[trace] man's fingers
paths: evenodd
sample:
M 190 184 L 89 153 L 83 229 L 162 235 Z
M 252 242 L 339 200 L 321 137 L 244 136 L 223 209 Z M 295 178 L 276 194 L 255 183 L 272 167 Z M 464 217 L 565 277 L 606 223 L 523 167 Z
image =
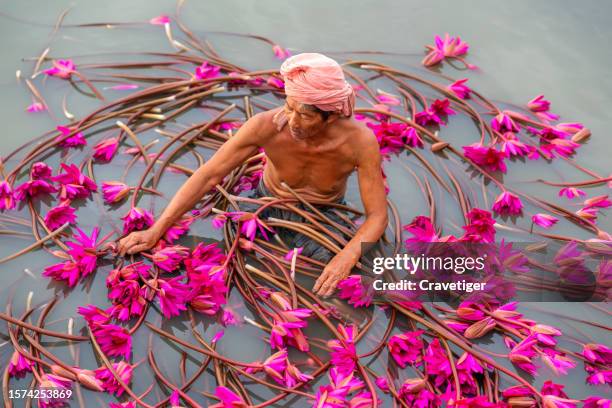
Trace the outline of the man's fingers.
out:
M 121 240 L 120 244 L 121 248 L 120 253 L 121 256 L 125 256 L 125 254 L 129 251 L 131 247 L 139 243 L 134 239 L 135 238 L 131 235 L 123 239 L 126 241 Z
M 145 244 L 138 244 L 133 246 L 126 252 L 129 254 L 133 254 L 144 250 L 147 249 L 147 245 Z
M 313 292 L 315 292 L 316 293 L 321 286 L 327 279 L 329 275 L 325 270 L 319 277 L 315 283 L 315 284 L 313 287 Z
M 337 280 L 328 280 L 327 285 L 320 291 L 322 292 L 322 296 L 327 297 L 334 293 L 336 286 L 338 282 Z

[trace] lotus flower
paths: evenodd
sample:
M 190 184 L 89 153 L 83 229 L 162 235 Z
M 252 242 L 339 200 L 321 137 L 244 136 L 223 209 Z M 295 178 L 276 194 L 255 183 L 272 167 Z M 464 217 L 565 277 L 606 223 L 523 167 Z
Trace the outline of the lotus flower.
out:
M 106 162 L 110 161 L 116 152 L 118 147 L 118 138 L 114 137 L 115 138 L 108 138 L 101 141 L 94 146 L 94 150 L 93 157 L 99 160 Z
M 50 178 L 54 181 L 60 184 L 59 198 L 63 200 L 68 199 L 87 198 L 93 192 L 97 191 L 97 186 L 93 180 L 82 173 L 78 167 L 74 164 L 67 165 L 61 162 L 61 166 L 65 172 Z
M 519 197 L 512 193 L 507 191 L 504 191 L 497 197 L 493 205 L 493 211 L 500 215 L 504 215 L 508 214 L 513 215 L 519 215 L 522 213 L 522 209 L 523 205 Z
M 47 69 L 42 72 L 50 76 L 55 76 L 64 79 L 71 79 L 72 74 L 76 72 L 76 66 L 72 60 L 68 59 L 64 60 L 60 59 L 61 60 L 53 60 L 52 64 L 52 68 Z
M 565 196 L 569 199 L 572 199 L 579 196 L 585 196 L 586 194 L 584 191 L 577 188 L 571 187 L 567 187 L 560 189 L 560 190 L 558 194 L 559 197 Z
M 51 209 L 45 216 L 44 221 L 47 226 L 52 232 L 67 222 L 71 224 L 75 223 L 77 218 L 75 214 L 75 209 L 67 203 L 63 203 Z
M 26 198 L 33 198 L 43 194 L 49 194 L 57 191 L 56 187 L 44 180 L 37 179 L 35 180 L 30 180 L 15 188 L 13 196 L 17 201 L 22 201 Z M 3 193 L 5 200 L 5 208 L 9 208 L 10 202 L 6 199 L 10 199 L 9 193 L 11 188 L 8 184 L 3 185 Z
M 121 218 L 124 222 L 124 228 L 123 230 L 124 234 L 137 230 L 143 230 L 148 228 L 153 225 L 154 222 L 153 215 L 147 210 L 136 207 L 133 207 L 125 216 Z
M 117 380 L 107 367 L 101 367 L 93 371 L 95 372 L 95 378 L 99 380 L 104 391 L 119 397 L 124 393 L 125 389 Z M 132 377 L 133 366 L 122 360 L 121 362 L 112 364 L 114 370 L 125 384 L 130 384 Z
M 433 46 L 429 45 L 425 47 L 430 50 L 422 62 L 424 66 L 429 67 L 434 66 L 446 58 L 457 58 L 468 52 L 469 45 L 461 40 L 460 37 L 450 37 L 448 33 L 446 33 L 443 40 L 440 36 L 435 35 L 435 45 Z M 468 65 L 471 69 L 473 66 Z
M 421 361 L 421 354 L 423 347 L 423 343 L 420 337 L 424 332 L 423 330 L 415 330 L 417 331 L 407 332 L 392 336 L 389 340 L 387 346 L 391 355 L 396 363 L 402 368 L 404 368 L 410 364 L 415 364 Z
M 165 247 L 154 252 L 151 258 L 155 265 L 161 269 L 167 272 L 171 272 L 178 268 L 181 262 L 188 256 L 189 252 L 189 248 L 183 246 L 177 245 Z
M 338 287 L 339 291 L 338 296 L 343 299 L 348 299 L 348 303 L 356 307 L 367 307 L 371 304 L 373 297 L 373 291 L 371 285 L 364 285 L 362 282 L 362 275 L 351 275 L 338 283 Z
M 111 324 L 101 324 L 92 326 L 92 331 L 103 352 L 109 356 L 122 357 L 129 361 L 131 354 L 131 349 L 132 341 L 131 336 L 125 328 Z
M 180 315 L 181 311 L 187 310 L 186 304 L 189 299 L 190 292 L 188 286 L 181 282 L 180 282 L 183 278 L 182 276 L 178 276 L 168 280 L 162 279 L 157 279 L 159 291 L 157 293 L 160 306 L 163 315 L 167 318 Z
M 458 98 L 463 99 L 468 99 L 472 90 L 464 84 L 469 80 L 466 78 L 463 79 L 457 80 L 447 87 L 447 89 L 453 92 Z
M 66 138 L 65 136 L 71 135 L 72 131 L 70 128 L 63 126 L 57 126 L 57 130 L 61 133 L 56 139 L 59 143 L 59 146 L 64 147 L 75 147 L 87 145 L 87 142 L 82 133 L 83 132 L 78 132 L 73 135 Z
M 541 213 L 539 213 L 532 216 L 532 222 L 537 225 L 541 227 L 546 229 L 550 228 L 559 221 L 556 217 L 550 216 L 552 215 Z
M 204 61 L 200 66 L 195 69 L 195 77 L 199 80 L 201 80 L 218 77 L 221 67 L 211 64 L 206 61 Z
M 504 161 L 507 156 L 505 152 L 496 150 L 493 146 L 484 146 L 478 143 L 475 143 L 467 146 L 463 146 L 465 156 L 477 165 L 489 171 L 501 171 L 502 173 L 506 173 L 506 166 Z
M 209 408 L 248 408 L 248 405 L 236 394 L 227 388 L 223 386 L 218 386 L 215 390 L 215 395 L 219 398 L 220 402 L 216 404 L 210 405 Z
M 15 200 L 14 193 L 10 184 L 5 180 L 0 181 L 0 210 L 10 210 L 14 208 L 16 203 Z
M 124 183 L 115 181 L 108 181 L 102 183 L 102 190 L 105 203 L 109 204 L 118 203 L 130 194 L 131 188 Z
M 30 173 L 30 177 L 33 179 L 46 179 L 52 177 L 52 168 L 43 162 L 37 162 L 32 165 Z

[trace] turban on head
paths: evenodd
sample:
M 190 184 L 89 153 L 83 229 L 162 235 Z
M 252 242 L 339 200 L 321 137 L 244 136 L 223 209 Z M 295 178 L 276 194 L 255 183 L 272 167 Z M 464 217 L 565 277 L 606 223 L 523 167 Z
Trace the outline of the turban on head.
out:
M 346 116 L 351 116 L 355 102 L 355 95 L 352 86 L 346 81 L 341 67 L 335 60 L 318 53 L 303 53 L 291 57 L 284 61 L 279 70 L 285 81 L 285 94 L 304 104 L 313 105 L 324 111 L 337 111 Z

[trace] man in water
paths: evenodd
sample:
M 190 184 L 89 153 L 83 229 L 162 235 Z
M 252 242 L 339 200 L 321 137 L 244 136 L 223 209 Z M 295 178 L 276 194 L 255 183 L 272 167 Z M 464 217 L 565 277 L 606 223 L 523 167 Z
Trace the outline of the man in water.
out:
M 311 241 L 301 254 L 327 263 L 322 273 L 315 283 L 313 291 L 322 297 L 331 295 L 340 281 L 348 276 L 361 257 L 361 242 L 376 242 L 382 235 L 387 225 L 386 195 L 381 169 L 381 158 L 376 137 L 368 127 L 354 119 L 352 115 L 355 101 L 354 91 L 344 77 L 342 69 L 336 61 L 318 53 L 303 53 L 287 59 L 282 65 L 280 71 L 285 83 L 286 102 L 284 106 L 254 115 L 203 165 L 183 184 L 153 226 L 146 230 L 133 232 L 119 241 L 119 255 L 131 254 L 154 247 L 166 230 L 232 171 L 261 148 L 265 151 L 266 161 L 261 182 L 255 196 L 274 196 L 280 198 L 296 198 L 283 184 L 287 185 L 306 200 L 321 203 L 342 203 L 349 175 L 357 169 L 360 193 L 365 212 L 365 220 L 340 252 L 335 255 L 319 245 Z M 341 222 L 335 211 L 327 209 L 323 214 Z

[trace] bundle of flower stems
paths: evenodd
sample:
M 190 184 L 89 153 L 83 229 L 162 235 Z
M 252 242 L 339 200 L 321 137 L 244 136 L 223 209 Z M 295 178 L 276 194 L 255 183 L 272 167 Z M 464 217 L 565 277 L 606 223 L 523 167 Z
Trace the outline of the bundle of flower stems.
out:
M 283 103 L 283 83 L 277 69 L 253 71 L 233 63 L 181 23 L 179 6 L 176 18 L 158 17 L 149 22 L 161 26 L 176 52 L 147 52 L 133 57 L 147 60 L 87 64 L 51 57 L 48 49 L 37 59 L 31 78 L 17 73 L 34 100 L 27 110 L 35 114 L 52 109 L 39 89 L 43 81 L 65 81 L 99 101 L 100 107 L 78 118 L 63 99 L 62 110 L 67 122 L 2 157 L 1 222 L 16 227 L 2 234 L 32 237 L 33 243 L 1 260 L 0 264 L 21 259 L 29 252 L 43 250 L 58 260 L 41 273 L 65 289 L 70 300 L 85 298 L 85 289 L 108 291 L 108 304 L 82 304 L 66 332 L 45 328 L 54 308 L 63 301 L 58 296 L 20 310 L 10 297 L 0 317 L 7 324 L 8 343 L 13 350 L 3 371 L 2 390 L 5 407 L 15 406 L 10 393 L 17 378 L 29 377 L 27 388 L 74 390 L 71 401 L 56 396 L 37 400 L 41 406 L 92 406 L 96 393 L 107 393 L 111 407 L 248 407 L 284 406 L 343 407 L 401 406 L 406 407 L 610 407 L 610 401 L 596 393 L 584 399 L 574 398 L 555 377 L 536 387 L 529 376 L 564 375 L 583 364 L 589 386 L 607 387 L 612 379 L 612 350 L 603 344 L 563 334 L 549 322 L 535 322 L 517 311 L 518 302 L 463 302 L 455 307 L 400 297 L 389 299 L 374 297 L 364 278 L 372 273 L 366 261 L 357 265 L 354 274 L 340 283 L 337 300 L 322 299 L 310 289 L 326 265 L 287 246 L 275 233 L 283 228 L 300 233 L 337 254 L 355 233 L 364 214 L 352 205 L 334 205 L 349 226 L 340 226 L 290 188 L 294 198 L 248 197 L 259 181 L 266 161 L 261 151 L 241 164 L 168 231 L 154 249 L 124 258 L 117 256 L 117 241 L 131 231 L 146 229 L 154 223 L 154 205 L 175 191 L 177 175 L 189 176 L 253 115 Z M 412 174 L 428 210 L 426 215 L 406 214 L 388 198 L 390 221 L 383 240 L 394 255 L 401 251 L 405 233 L 417 241 L 492 242 L 501 230 L 530 239 L 567 241 L 561 252 L 565 265 L 577 266 L 584 254 L 606 252 L 610 235 L 596 224 L 598 211 L 610 205 L 605 195 L 588 197 L 578 212 L 507 186 L 501 179 L 508 161 L 522 157 L 543 161 L 563 161 L 583 177 L 577 182 L 552 182 L 543 176 L 536 182 L 558 189 L 569 198 L 586 194 L 583 189 L 604 187 L 612 180 L 577 164 L 571 157 L 591 133 L 579 123 L 557 123 L 544 98 L 536 98 L 524 108 L 503 109 L 461 81 L 423 69 L 401 70 L 373 60 L 348 59 L 342 64 L 358 95 L 357 119 L 365 121 L 377 137 L 384 157 L 399 163 Z M 255 329 L 270 348 L 268 353 L 242 362 L 223 353 L 224 330 L 211 330 L 214 321 L 237 333 Z M 423 65 L 431 67 L 454 59 L 473 69 L 463 58 L 468 45 L 448 35 L 429 48 Z M 475 124 L 479 140 L 461 147 L 443 129 L 453 115 L 466 115 Z M 463 236 L 442 236 L 441 194 L 447 194 L 446 206 L 457 205 L 465 223 Z M 184 247 L 190 229 L 209 221 L 222 230 L 223 241 Z M 76 208 L 94 204 L 105 222 L 85 228 L 76 215 Z M 304 222 L 260 218 L 263 209 L 275 207 L 303 216 Z M 595 273 L 605 299 L 610 280 L 609 262 L 603 261 Z M 516 252 L 503 265 L 515 272 L 536 262 Z M 128 154 L 114 179 L 97 175 L 95 169 L 120 160 Z M 576 236 L 545 231 L 562 219 L 579 229 Z M 485 337 L 503 340 L 507 353 L 492 352 L 480 340 Z M 244 36 L 270 44 L 276 57 L 283 60 L 289 52 L 262 36 Z M 171 376 L 157 360 L 172 354 L 179 376 Z M 611 327 L 598 322 L 579 321 L 606 335 Z M 604 302 L 587 306 L 609 319 L 610 311 Z M 528 205 L 535 210 L 530 225 L 520 226 Z M 149 336 L 146 345 L 132 343 L 132 336 L 144 332 Z M 131 381 L 143 372 L 155 379 L 144 384 Z M 188 329 L 172 331 L 169 321 L 183 321 Z M 86 24 L 121 29 L 122 23 Z M 134 172 L 138 181 L 130 187 L 125 180 Z M 573 347 L 560 347 L 558 339 L 566 337 Z M 533 287 L 547 283 L 523 277 Z M 255 212 L 244 211 L 244 203 L 259 207 Z M 98 366 L 81 364 L 86 355 Z M 359 323 L 350 309 L 363 312 Z M 121 204 L 129 206 L 127 213 L 116 211 Z M 230 308 L 230 295 L 241 300 Z M 111 99 L 118 92 L 129 92 L 127 96 Z M 335 234 L 325 226 L 333 226 L 343 234 Z M 149 198 L 149 209 L 138 203 Z

